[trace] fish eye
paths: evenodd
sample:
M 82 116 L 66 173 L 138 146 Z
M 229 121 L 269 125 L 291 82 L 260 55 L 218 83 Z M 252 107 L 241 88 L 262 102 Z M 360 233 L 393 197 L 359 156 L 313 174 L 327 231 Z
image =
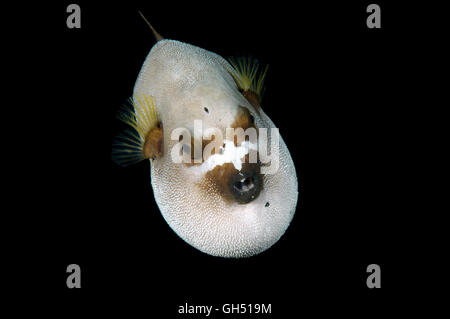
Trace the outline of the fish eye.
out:
M 204 111 L 207 113 L 209 113 L 209 109 L 206 107 L 204 107 Z
M 254 116 L 250 114 L 249 119 L 250 119 L 250 123 L 253 124 L 254 124 L 255 118 L 254 120 Z

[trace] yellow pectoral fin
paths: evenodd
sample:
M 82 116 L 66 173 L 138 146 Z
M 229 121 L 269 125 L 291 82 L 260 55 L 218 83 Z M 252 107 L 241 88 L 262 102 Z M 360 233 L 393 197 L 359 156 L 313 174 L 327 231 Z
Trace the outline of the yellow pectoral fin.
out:
M 233 67 L 236 72 L 231 74 L 233 77 L 239 89 L 243 92 L 251 92 L 255 94 L 260 102 L 263 93 L 265 77 L 268 69 L 268 65 L 260 69 L 259 63 L 256 59 L 249 57 L 243 57 L 233 58 L 233 57 L 228 60 Z
M 162 125 L 158 118 L 156 106 L 151 96 L 144 96 L 141 98 L 137 97 L 121 107 L 117 115 L 121 121 L 129 126 L 114 138 L 112 148 L 112 160 L 117 164 L 121 166 L 126 166 L 134 164 L 142 160 L 150 158 L 155 159 L 162 156 L 163 136 Z

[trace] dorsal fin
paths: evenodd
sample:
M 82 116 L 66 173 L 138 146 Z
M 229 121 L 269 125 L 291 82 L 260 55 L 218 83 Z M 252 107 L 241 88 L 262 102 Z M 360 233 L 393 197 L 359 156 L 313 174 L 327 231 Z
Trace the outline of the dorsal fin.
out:
M 157 41 L 161 41 L 160 40 L 164 39 L 153 27 L 145 17 L 142 13 L 141 11 L 138 11 L 141 16 L 150 28 L 151 29 L 154 36 Z

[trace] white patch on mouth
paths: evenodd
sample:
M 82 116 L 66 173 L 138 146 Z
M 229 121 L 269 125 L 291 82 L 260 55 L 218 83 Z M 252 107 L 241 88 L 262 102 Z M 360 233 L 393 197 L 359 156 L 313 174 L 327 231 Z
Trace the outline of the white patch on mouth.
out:
M 205 161 L 200 165 L 196 165 L 189 168 L 196 173 L 203 174 L 214 169 L 216 166 L 220 166 L 226 163 L 232 163 L 239 172 L 242 168 L 242 163 L 241 159 L 250 152 L 248 150 L 257 150 L 257 145 L 247 141 L 242 142 L 240 146 L 235 146 L 233 141 L 224 140 L 225 148 L 221 147 L 221 154 L 213 154 Z

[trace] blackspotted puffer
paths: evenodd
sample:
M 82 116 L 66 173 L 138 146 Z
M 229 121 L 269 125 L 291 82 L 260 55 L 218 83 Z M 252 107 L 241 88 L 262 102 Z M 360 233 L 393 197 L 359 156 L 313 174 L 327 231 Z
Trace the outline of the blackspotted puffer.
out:
M 130 103 L 119 112 L 119 117 L 130 127 L 115 138 L 112 157 L 117 164 L 125 166 L 148 158 L 151 163 L 151 182 L 156 202 L 166 222 L 181 238 L 194 247 L 210 255 L 236 258 L 247 257 L 261 253 L 277 242 L 287 229 L 295 213 L 298 195 L 298 185 L 295 167 L 287 147 L 270 118 L 266 115 L 260 105 L 264 79 L 268 68 L 261 68 L 256 60 L 248 58 L 239 58 L 228 61 L 216 54 L 195 46 L 177 41 L 164 39 L 156 33 L 158 40 L 149 53 L 139 73 Z M 244 138 L 226 134 L 233 130 L 244 133 Z M 245 132 L 257 132 L 249 137 Z

